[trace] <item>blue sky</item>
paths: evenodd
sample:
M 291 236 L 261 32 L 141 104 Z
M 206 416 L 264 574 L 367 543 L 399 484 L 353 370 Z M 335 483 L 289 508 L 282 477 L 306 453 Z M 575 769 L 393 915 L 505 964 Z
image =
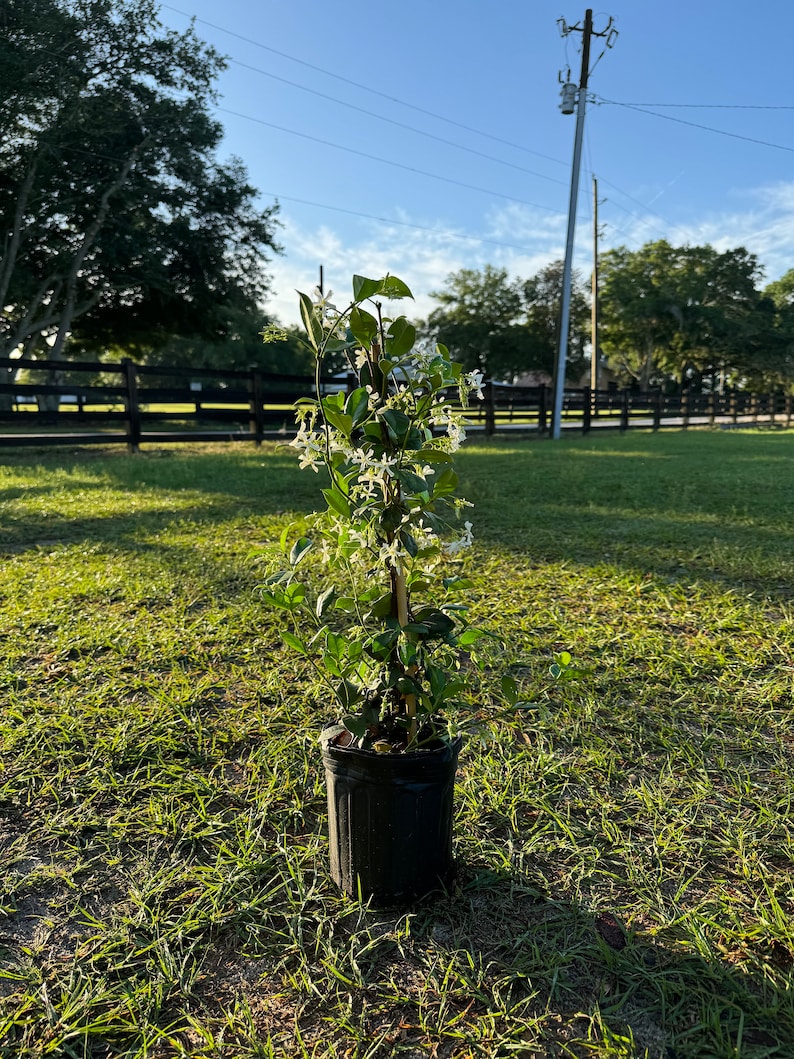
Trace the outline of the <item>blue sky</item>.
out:
M 556 20 L 582 25 L 585 8 L 550 0 L 475 4 L 468 0 L 407 0 L 393 5 L 245 0 L 176 0 L 160 7 L 163 24 L 184 29 L 195 15 L 197 33 L 231 60 L 219 83 L 218 117 L 226 131 L 221 154 L 241 157 L 265 204 L 279 200 L 283 254 L 271 262 L 272 292 L 267 308 L 285 323 L 297 322 L 295 289 L 312 290 L 323 264 L 326 286 L 345 297 L 353 274 L 397 274 L 415 290 L 417 315 L 426 315 L 448 274 L 462 268 L 503 267 L 513 276 L 528 277 L 564 252 L 575 118 L 560 113 L 558 73 L 568 68 L 578 83 L 582 33 L 562 37 Z M 759 256 L 769 282 L 794 266 L 794 104 L 789 53 L 794 30 L 794 5 L 776 0 L 754 7 L 731 0 L 617 0 L 608 8 L 593 7 L 595 30 L 603 30 L 612 16 L 619 37 L 601 59 L 602 41 L 594 39 L 586 123 L 576 239 L 576 264 L 588 275 L 592 265 L 592 174 L 598 178 L 602 248 L 665 238 L 676 245 L 710 243 L 720 250 L 742 245 Z

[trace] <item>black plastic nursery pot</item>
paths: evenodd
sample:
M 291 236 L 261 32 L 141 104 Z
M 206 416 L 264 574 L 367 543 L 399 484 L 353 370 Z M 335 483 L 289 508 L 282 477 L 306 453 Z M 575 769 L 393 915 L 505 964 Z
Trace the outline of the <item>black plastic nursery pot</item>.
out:
M 433 748 L 402 754 L 387 754 L 335 745 L 334 740 L 343 730 L 340 725 L 324 730 L 321 741 L 328 793 L 330 870 L 333 879 L 345 893 L 379 905 L 397 905 L 420 899 L 448 882 L 453 874 L 452 835 L 454 780 L 462 738 Z

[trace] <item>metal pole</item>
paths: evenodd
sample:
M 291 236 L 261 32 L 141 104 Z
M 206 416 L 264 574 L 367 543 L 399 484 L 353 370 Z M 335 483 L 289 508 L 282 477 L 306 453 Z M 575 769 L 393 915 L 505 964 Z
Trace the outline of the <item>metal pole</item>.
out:
M 595 394 L 598 388 L 598 286 L 598 196 L 597 181 L 594 175 L 592 179 L 593 191 L 593 260 L 591 312 L 591 342 L 592 346 L 591 359 L 590 381 L 591 391 Z
M 558 353 L 555 374 L 551 437 L 556 441 L 560 436 L 561 422 L 569 332 L 572 264 L 577 205 L 587 88 L 590 47 L 590 40 L 592 32 L 592 10 L 587 8 L 583 36 L 582 61 L 578 102 L 573 161 L 570 192 L 568 222 L 563 278 L 563 284 Z

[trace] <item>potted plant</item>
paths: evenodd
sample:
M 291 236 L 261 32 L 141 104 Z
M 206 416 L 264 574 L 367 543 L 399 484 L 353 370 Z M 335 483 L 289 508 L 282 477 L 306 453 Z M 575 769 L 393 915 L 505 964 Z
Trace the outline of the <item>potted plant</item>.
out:
M 481 397 L 482 373 L 463 371 L 441 344 L 429 351 L 416 346 L 416 330 L 404 316 L 385 317 L 382 304 L 413 296 L 403 281 L 391 275 L 375 280 L 354 275 L 352 301 L 341 311 L 319 294 L 315 300 L 299 293 L 301 315 L 316 359 L 315 396 L 297 405 L 298 432 L 291 444 L 298 452 L 301 466 L 321 474 L 325 510 L 310 517 L 307 531 L 294 541 L 281 537 L 286 564 L 266 580 L 265 599 L 285 612 L 290 622 L 283 640 L 313 665 L 319 694 L 325 696 L 340 721 L 323 731 L 321 742 L 328 786 L 331 876 L 345 892 L 378 902 L 395 903 L 421 896 L 449 878 L 452 868 L 452 796 L 460 739 L 451 716 L 465 701 L 465 669 L 471 669 L 475 644 L 485 634 L 469 624 L 459 593 L 470 585 L 456 567 L 456 556 L 472 542 L 472 526 L 465 516 L 470 505 L 457 495 L 454 455 L 465 437 L 464 411 L 471 394 Z M 324 360 L 333 353 L 346 355 L 353 381 L 346 392 L 322 393 Z

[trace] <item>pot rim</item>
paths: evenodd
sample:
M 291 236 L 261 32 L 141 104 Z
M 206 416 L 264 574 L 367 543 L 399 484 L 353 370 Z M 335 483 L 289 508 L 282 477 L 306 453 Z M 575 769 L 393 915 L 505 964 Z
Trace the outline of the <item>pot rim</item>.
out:
M 337 745 L 331 742 L 339 733 L 346 730 L 344 726 L 338 722 L 333 722 L 325 727 L 320 735 L 320 743 L 324 752 L 330 752 L 359 757 L 377 759 L 383 762 L 390 761 L 404 761 L 425 760 L 431 755 L 435 755 L 447 753 L 453 754 L 459 751 L 463 742 L 463 736 L 460 732 L 450 740 L 441 737 L 431 745 L 425 748 L 393 754 L 386 754 L 352 745 L 346 746 Z

